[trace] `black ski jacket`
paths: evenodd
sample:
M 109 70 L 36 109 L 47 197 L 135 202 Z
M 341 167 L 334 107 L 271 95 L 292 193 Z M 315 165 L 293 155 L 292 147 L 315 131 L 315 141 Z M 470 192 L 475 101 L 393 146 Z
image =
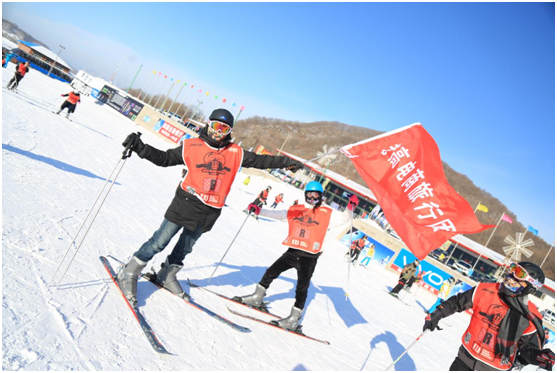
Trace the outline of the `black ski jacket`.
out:
M 216 208 L 206 205 L 195 196 L 183 190 L 179 184 L 175 192 L 175 196 L 165 214 L 166 219 L 187 229 L 192 231 L 201 225 L 203 233 L 210 231 L 221 213 L 221 209 Z M 166 167 L 185 164 L 182 155 L 182 145 L 175 148 L 164 151 L 159 150 L 145 143 L 144 149 L 138 154 L 140 158 L 146 159 L 158 166 L 162 167 Z M 260 155 L 248 151 L 244 151 L 242 167 L 262 169 L 273 168 L 283 168 L 300 163 L 285 156 Z M 230 135 L 227 136 L 224 141 L 218 143 L 210 139 L 205 133 L 206 129 L 204 128 L 199 137 L 209 145 L 216 148 L 224 148 L 232 144 Z
M 462 312 L 473 307 L 473 298 L 476 287 L 461 293 L 455 295 L 442 302 L 435 312 L 441 312 L 444 318 L 449 316 L 457 312 Z M 541 346 L 540 342 L 539 333 L 533 333 L 531 334 L 522 336 L 518 342 L 517 353 L 517 360 L 523 364 L 531 364 L 538 365 L 539 362 L 536 359 L 536 352 L 540 350 Z M 475 358 L 461 345 L 457 356 L 472 370 L 483 370 L 490 371 L 497 370 Z M 536 318 L 534 325 L 542 322 Z M 536 328 L 541 327 L 541 324 Z

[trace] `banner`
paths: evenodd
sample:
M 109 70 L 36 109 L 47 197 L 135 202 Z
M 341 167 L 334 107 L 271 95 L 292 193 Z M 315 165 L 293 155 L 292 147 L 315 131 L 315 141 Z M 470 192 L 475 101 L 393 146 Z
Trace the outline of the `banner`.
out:
M 191 136 L 184 131 L 167 122 L 162 119 L 160 119 L 154 127 L 154 130 L 159 133 L 165 137 L 178 144 L 182 141 L 191 137 Z
M 359 264 L 363 266 L 363 263 L 369 264 L 371 262 L 382 267 L 386 265 L 393 256 L 395 252 L 356 228 L 353 228 L 352 235 L 352 242 L 364 238 L 365 244 L 358 259 Z M 350 230 L 339 240 L 347 249 L 350 249 Z M 369 261 L 364 259 L 369 258 Z
M 351 159 L 356 169 L 376 197 L 389 223 L 418 259 L 422 259 L 456 234 L 475 233 L 496 226 L 481 224 L 468 202 L 455 191 L 446 180 L 437 144 L 421 124 L 417 123 L 361 142 L 343 147 L 341 151 Z

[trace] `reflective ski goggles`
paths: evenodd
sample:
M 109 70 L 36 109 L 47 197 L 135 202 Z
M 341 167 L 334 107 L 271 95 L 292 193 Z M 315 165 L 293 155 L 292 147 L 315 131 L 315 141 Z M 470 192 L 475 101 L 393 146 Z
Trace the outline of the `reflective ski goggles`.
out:
M 539 288 L 543 286 L 541 283 L 529 275 L 529 274 L 524 268 L 519 265 L 515 263 L 512 263 L 509 268 L 509 274 L 512 274 L 513 277 L 517 279 L 522 281 L 526 281 L 533 285 L 535 288 Z
M 222 122 L 216 121 L 210 121 L 209 123 L 209 127 L 215 132 L 220 132 L 224 135 L 228 135 L 231 131 L 231 127 L 227 124 Z

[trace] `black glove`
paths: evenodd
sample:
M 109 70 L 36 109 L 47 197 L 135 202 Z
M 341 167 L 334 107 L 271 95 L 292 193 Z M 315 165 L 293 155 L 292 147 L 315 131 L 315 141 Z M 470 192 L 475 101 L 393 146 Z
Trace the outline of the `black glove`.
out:
M 555 355 L 553 351 L 550 348 L 541 350 L 536 358 L 539 363 L 538 366 L 543 369 L 550 371 L 551 371 L 555 363 Z
M 284 169 L 293 172 L 295 172 L 303 168 L 304 167 L 302 163 L 298 161 L 288 158 L 287 159 L 284 165 Z
M 438 325 L 439 321 L 443 318 L 443 314 L 438 310 L 437 310 L 432 313 L 427 315 L 425 319 L 425 323 L 423 327 L 423 331 L 425 332 L 427 330 L 433 331 L 436 329 L 441 330 Z
M 140 135 L 137 133 L 130 133 L 122 144 L 122 146 L 126 147 L 130 146 L 130 149 L 138 154 L 141 153 L 145 146 L 141 139 L 140 140 Z

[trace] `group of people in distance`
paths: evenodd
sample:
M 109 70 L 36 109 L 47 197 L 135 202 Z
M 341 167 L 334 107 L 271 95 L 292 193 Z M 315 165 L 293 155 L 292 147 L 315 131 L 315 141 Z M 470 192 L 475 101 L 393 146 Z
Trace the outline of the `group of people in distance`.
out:
M 137 286 L 138 276 L 152 258 L 166 247 L 174 236 L 180 233 L 178 241 L 155 275 L 160 284 L 176 294 L 187 296 L 176 277 L 184 265 L 184 260 L 202 234 L 210 231 L 217 220 L 240 167 L 261 169 L 278 168 L 296 171 L 304 167 L 301 163 L 284 156 L 260 155 L 244 150 L 233 142 L 231 136 L 234 118 L 227 109 L 217 109 L 210 114 L 208 124 L 201 130 L 199 138 L 185 139 L 178 147 L 162 151 L 142 142 L 138 134 L 131 133 L 121 145 L 130 147 L 140 157 L 162 167 L 179 165 L 185 167 L 185 176 L 180 183 L 159 227 L 119 271 L 118 282 L 124 294 L 132 305 L 137 305 Z M 449 370 L 509 370 L 517 363 L 538 365 L 542 369 L 552 370 L 555 354 L 549 349 L 543 349 L 545 336 L 538 310 L 528 299 L 528 295 L 542 287 L 545 277 L 542 270 L 534 263 L 524 262 L 511 265 L 509 273 L 502 283 L 480 283 L 471 289 L 440 302 L 426 318 L 422 331 L 435 331 L 440 319 L 472 308 L 473 312 L 470 324 L 462 337 L 462 346 Z M 305 185 L 303 203 L 294 205 L 285 210 L 263 209 L 264 203 L 251 203 L 248 209 L 257 215 L 288 222 L 287 238 L 282 242 L 288 248 L 264 273 L 251 294 L 233 297 L 238 301 L 265 310 L 264 299 L 273 281 L 285 271 L 292 268 L 296 269 L 298 278 L 293 306 L 288 316 L 276 321 L 276 325 L 300 333 L 300 324 L 311 279 L 326 241 L 327 233 L 335 226 L 344 225 L 348 228 L 356 205 L 351 201 L 344 212 L 333 216 L 331 208 L 323 204 L 323 188 L 319 182 L 313 181 Z M 392 292 L 396 294 L 412 277 L 406 276 L 420 264 L 416 261 L 410 264 L 402 279 Z M 208 183 L 203 180 L 218 172 L 220 183 Z

